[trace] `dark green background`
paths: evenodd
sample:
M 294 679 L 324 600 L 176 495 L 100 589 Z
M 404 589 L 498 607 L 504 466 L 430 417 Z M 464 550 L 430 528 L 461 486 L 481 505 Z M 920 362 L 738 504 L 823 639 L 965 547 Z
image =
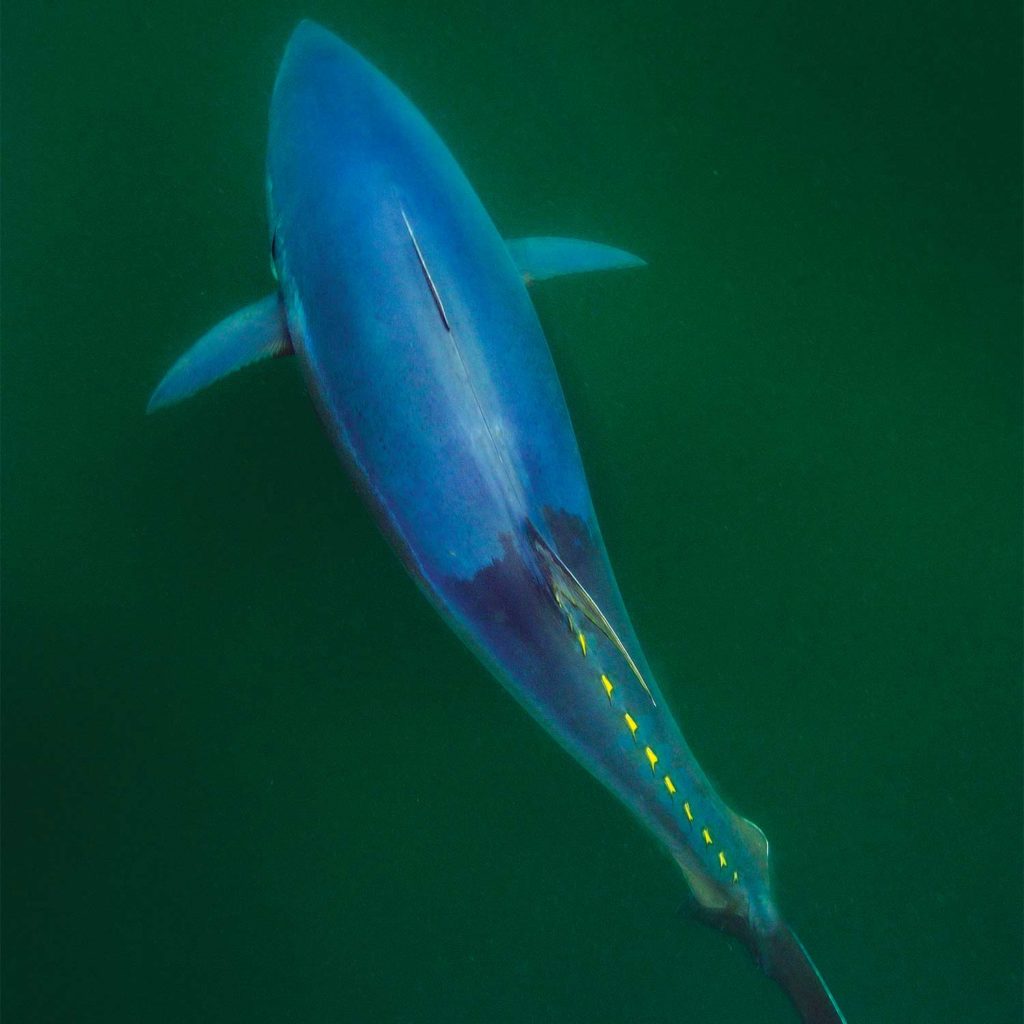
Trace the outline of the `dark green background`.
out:
M 261 366 L 158 418 L 142 415 L 148 392 L 173 358 L 214 320 L 269 290 L 262 165 L 269 90 L 290 28 L 304 14 L 330 25 L 393 76 L 443 134 L 506 234 L 561 233 L 613 241 L 647 257 L 647 271 L 546 283 L 535 294 L 564 382 L 610 549 L 643 643 L 697 754 L 729 800 L 770 835 L 778 896 L 853 1021 L 1018 1021 L 1021 1014 L 1021 142 L 1019 5 L 620 4 L 254 3 L 5 2 L 3 21 L 3 1003 L 6 1021 L 782 1022 L 794 1019 L 783 997 L 728 940 L 676 916 L 684 885 L 673 865 L 620 807 L 545 737 L 444 629 L 400 570 L 337 465 L 292 363 Z

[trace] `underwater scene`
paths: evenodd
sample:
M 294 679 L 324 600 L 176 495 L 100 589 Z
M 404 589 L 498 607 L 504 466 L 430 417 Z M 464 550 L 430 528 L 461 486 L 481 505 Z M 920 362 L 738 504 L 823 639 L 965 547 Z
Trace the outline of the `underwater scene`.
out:
M 876 5 L 482 4 L 34 4 L 13 0 L 3 8 L 0 320 L 2 936 L 0 1010 L 7 1021 L 614 1022 L 1019 1021 L 1023 1015 L 1021 10 L 1009 5 Z

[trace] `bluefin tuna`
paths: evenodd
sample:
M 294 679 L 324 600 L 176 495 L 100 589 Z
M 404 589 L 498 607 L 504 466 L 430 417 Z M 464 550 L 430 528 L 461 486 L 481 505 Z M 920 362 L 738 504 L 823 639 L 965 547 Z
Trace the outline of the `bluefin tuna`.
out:
M 443 618 L 540 725 L 636 815 L 678 863 L 702 918 L 743 940 L 768 975 L 779 982 L 808 1023 L 842 1022 L 842 1015 L 804 949 L 778 912 L 770 891 L 767 840 L 759 828 L 726 806 L 692 755 L 638 641 L 610 566 L 559 379 L 526 285 L 557 275 L 643 266 L 643 260 L 607 245 L 558 237 L 504 240 L 445 144 L 400 90 L 346 43 L 306 20 L 294 30 L 279 70 L 271 103 L 266 176 L 271 260 L 278 286 L 271 295 L 218 324 L 175 363 L 149 400 L 151 410 L 182 399 L 235 369 L 269 356 L 294 354 L 337 453 L 410 574 Z

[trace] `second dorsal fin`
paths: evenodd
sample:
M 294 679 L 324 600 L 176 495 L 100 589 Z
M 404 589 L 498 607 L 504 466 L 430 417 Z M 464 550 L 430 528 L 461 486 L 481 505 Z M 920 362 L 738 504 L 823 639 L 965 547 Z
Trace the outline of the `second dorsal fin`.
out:
M 539 534 L 531 524 L 528 531 L 530 542 L 538 556 L 556 602 L 563 608 L 567 606 L 575 609 L 612 643 L 624 660 L 653 705 L 657 706 L 653 694 L 635 662 L 604 613 L 571 571 Z
M 754 823 L 748 819 L 732 812 L 733 823 L 745 846 L 764 877 L 767 881 L 769 873 L 769 844 L 765 833 Z

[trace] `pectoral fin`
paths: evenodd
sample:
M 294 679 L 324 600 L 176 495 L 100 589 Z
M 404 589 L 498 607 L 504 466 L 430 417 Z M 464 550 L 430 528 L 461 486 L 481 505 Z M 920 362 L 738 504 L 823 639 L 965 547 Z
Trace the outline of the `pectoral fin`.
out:
M 147 406 L 147 412 L 178 402 L 242 367 L 269 357 L 291 354 L 292 348 L 287 329 L 283 304 L 278 292 L 238 311 L 219 323 L 203 336 L 175 362 L 154 391 Z
M 622 250 L 598 243 L 561 237 L 530 237 L 506 241 L 506 245 L 526 283 L 563 275 L 593 271 L 630 268 L 645 266 L 645 260 Z

